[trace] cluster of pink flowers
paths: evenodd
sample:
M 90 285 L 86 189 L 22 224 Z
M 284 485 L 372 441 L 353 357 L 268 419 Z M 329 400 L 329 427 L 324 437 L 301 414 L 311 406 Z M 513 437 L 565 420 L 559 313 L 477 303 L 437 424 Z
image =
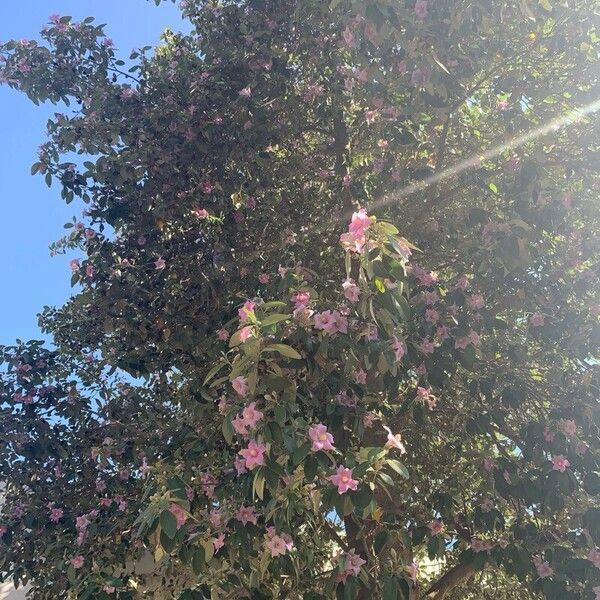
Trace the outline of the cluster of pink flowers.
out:
M 249 431 L 248 430 L 256 427 L 256 426 L 263 417 L 263 413 L 256 409 L 256 402 L 251 402 L 242 410 L 241 414 L 236 415 L 232 422 L 234 428 L 237 433 L 244 436 L 248 435 Z
M 348 576 L 358 576 L 362 566 L 367 563 L 361 556 L 355 553 L 354 549 L 350 549 L 342 558 L 342 560 L 338 560 L 341 568 L 336 579 L 339 582 L 345 583 Z
M 316 330 L 322 330 L 331 335 L 338 333 L 347 333 L 348 329 L 348 319 L 341 315 L 339 311 L 326 310 L 320 313 L 316 313 L 314 316 L 314 325 Z
M 540 557 L 534 557 L 533 562 L 536 568 L 538 575 L 542 579 L 553 575 L 554 573 L 553 569 L 547 561 L 543 561 Z
M 277 534 L 274 527 L 267 527 L 267 531 L 265 535 L 265 545 L 270 552 L 272 557 L 280 556 L 292 551 L 294 547 L 293 540 L 289 534 L 285 533 Z
M 374 218 L 368 216 L 365 209 L 360 209 L 359 211 L 354 213 L 347 233 L 342 234 L 340 237 L 340 242 L 345 249 L 349 251 L 361 253 L 366 242 L 366 233 L 369 228 L 374 222 Z
M 235 517 L 245 525 L 249 523 L 256 525 L 258 516 L 254 507 L 250 506 L 246 506 L 242 505 L 239 509 Z

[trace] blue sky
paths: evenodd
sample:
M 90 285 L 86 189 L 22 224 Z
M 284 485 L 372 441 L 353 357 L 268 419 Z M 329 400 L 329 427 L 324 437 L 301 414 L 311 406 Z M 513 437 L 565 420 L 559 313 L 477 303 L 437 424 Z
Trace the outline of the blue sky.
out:
M 44 305 L 61 305 L 71 294 L 68 256 L 49 257 L 48 245 L 64 234 L 63 224 L 80 214 L 82 207 L 74 202 L 68 206 L 62 202 L 57 184 L 48 189 L 41 176 L 30 176 L 30 166 L 36 159 L 38 146 L 45 141 L 45 125 L 49 116 L 61 109 L 49 104 L 35 107 L 24 95 L 5 86 L 0 86 L 0 255 L 1 259 L 0 310 L 0 344 L 12 344 L 17 337 L 24 340 L 41 337 L 36 316 Z M 50 14 L 71 15 L 76 21 L 93 15 L 98 23 L 106 23 L 105 31 L 113 40 L 123 59 L 127 58 L 131 49 L 156 44 L 165 27 L 180 31 L 185 26 L 175 5 L 167 1 L 158 7 L 148 0 L 0 0 L 0 40 L 36 38 Z

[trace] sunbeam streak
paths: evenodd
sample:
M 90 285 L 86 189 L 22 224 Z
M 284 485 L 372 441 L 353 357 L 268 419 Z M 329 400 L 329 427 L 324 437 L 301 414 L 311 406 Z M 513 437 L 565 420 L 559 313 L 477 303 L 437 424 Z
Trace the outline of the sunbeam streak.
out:
M 436 183 L 463 172 L 472 167 L 478 166 L 482 160 L 489 160 L 497 157 L 507 150 L 517 148 L 550 132 L 559 130 L 563 127 L 579 121 L 585 116 L 600 110 L 600 99 L 570 111 L 565 115 L 556 118 L 546 124 L 515 137 L 484 152 L 473 156 L 443 170 L 425 179 L 406 186 L 370 206 L 369 209 L 376 209 L 393 203 L 413 193 L 424 189 Z

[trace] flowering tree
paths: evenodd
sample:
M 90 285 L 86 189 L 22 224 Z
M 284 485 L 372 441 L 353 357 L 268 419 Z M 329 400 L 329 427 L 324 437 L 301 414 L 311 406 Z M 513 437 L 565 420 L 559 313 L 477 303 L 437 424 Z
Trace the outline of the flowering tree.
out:
M 5 367 L 0 374 L 0 476 L 6 486 L 0 516 L 0 576 L 31 585 L 32 598 L 327 599 L 547 598 L 553 600 L 600 599 L 599 242 L 598 179 L 598 37 L 595 1 L 522 0 L 515 2 L 304 0 L 186 0 L 181 10 L 193 26 L 190 35 L 165 33 L 162 44 L 120 60 L 101 26 L 52 15 L 39 43 L 25 40 L 0 45 L 1 80 L 34 100 L 66 104 L 48 124 L 49 137 L 31 171 L 60 186 L 63 200 L 87 205 L 52 251 L 77 253 L 70 263 L 75 294 L 65 307 L 44 309 L 39 321 L 55 342 L 51 349 L 36 341 L 1 348 Z

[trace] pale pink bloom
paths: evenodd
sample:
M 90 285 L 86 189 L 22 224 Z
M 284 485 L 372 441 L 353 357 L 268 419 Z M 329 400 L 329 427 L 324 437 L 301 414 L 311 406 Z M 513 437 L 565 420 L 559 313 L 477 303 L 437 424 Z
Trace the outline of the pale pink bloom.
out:
M 308 304 L 310 300 L 310 293 L 306 291 L 296 291 L 291 297 L 291 301 L 295 309 L 305 308 Z
M 362 369 L 358 369 L 354 374 L 354 379 L 357 384 L 366 384 L 367 378 L 367 373 Z
M 226 341 L 229 337 L 229 332 L 224 328 L 222 328 L 217 331 L 217 338 L 221 341 Z
M 343 316 L 337 311 L 333 311 L 333 315 L 335 320 L 335 328 L 337 332 L 342 333 L 347 333 L 348 327 L 348 321 L 347 317 Z
M 385 447 L 390 449 L 394 448 L 400 451 L 401 454 L 405 454 L 406 450 L 404 445 L 401 440 L 401 434 L 393 434 L 390 428 L 386 426 L 383 426 L 387 433 L 387 439 Z
M 246 326 L 239 330 L 239 336 L 242 343 L 246 341 L 251 337 L 253 336 L 254 331 L 252 327 L 250 326 Z
M 283 537 L 276 534 L 274 534 L 267 539 L 266 544 L 267 547 L 270 552 L 272 557 L 274 557 L 286 554 L 288 550 L 288 546 L 285 541 Z
M 216 528 L 220 527 L 223 523 L 223 511 L 220 509 L 212 509 L 209 514 L 209 520 L 212 526 Z
M 344 556 L 344 568 L 338 575 L 336 579 L 339 582 L 345 583 L 348 576 L 352 575 L 354 576 L 358 576 L 362 566 L 367 563 L 360 555 L 356 554 L 354 549 L 350 549 Z
M 350 490 L 356 490 L 358 485 L 358 481 L 352 478 L 352 470 L 340 465 L 337 469 L 337 473 L 327 478 L 327 479 L 337 486 L 339 494 L 343 494 Z
M 348 25 L 344 30 L 342 34 L 345 42 L 348 46 L 353 47 L 355 44 L 355 38 L 354 34 Z
M 242 414 L 244 422 L 246 423 L 249 428 L 254 428 L 263 417 L 263 413 L 256 409 L 256 402 L 252 402 L 242 410 Z
M 244 397 L 248 395 L 249 391 L 249 386 L 247 382 L 246 378 L 240 375 L 233 379 L 231 383 L 233 388 L 239 395 Z
M 62 519 L 64 515 L 64 511 L 60 508 L 52 508 L 50 512 L 50 520 L 55 523 L 57 523 Z
M 469 299 L 469 303 L 473 309 L 479 310 L 485 306 L 485 302 L 484 297 L 480 294 L 475 294 Z
M 577 426 L 574 420 L 564 420 L 561 425 L 563 431 L 567 436 L 571 436 L 575 435 L 577 430 Z
M 535 566 L 539 577 L 543 579 L 544 578 L 551 576 L 555 573 L 547 561 L 542 561 L 540 558 L 536 557 L 533 560 Z
M 138 91 L 130 87 L 124 87 L 121 92 L 121 95 L 122 99 L 127 100 L 132 98 L 136 96 Z
M 356 237 L 364 236 L 366 232 L 369 228 L 374 222 L 373 218 L 368 216 L 365 209 L 361 209 L 357 212 L 353 213 L 351 222 L 348 228 L 349 232 Z
M 600 570 L 600 552 L 596 549 L 592 549 L 589 553 L 587 558 L 596 568 Z
M 399 338 L 395 334 L 392 338 L 391 348 L 394 351 L 396 362 L 400 362 L 406 353 L 406 346 L 404 342 Z
M 86 267 L 86 276 L 91 279 L 95 274 L 96 271 L 94 266 L 88 264 Z
M 471 346 L 471 340 L 469 336 L 463 336 L 465 337 L 456 338 L 455 341 L 455 349 L 466 349 L 470 344 Z
M 432 341 L 428 339 L 423 339 L 419 346 L 419 350 L 423 353 L 426 354 L 432 354 L 434 351 L 434 345 Z
M 507 109 L 509 104 L 508 102 L 509 101 L 505 99 L 497 102 L 497 108 L 502 111 L 506 110 Z
M 437 338 L 441 341 L 444 341 L 450 337 L 450 333 L 449 328 L 445 325 L 441 325 L 436 328 L 436 334 L 435 332 L 436 338 Z
M 72 259 L 69 263 L 70 270 L 74 273 L 80 268 L 80 263 L 78 259 Z
M 430 532 L 430 535 L 434 536 L 439 534 L 443 532 L 445 529 L 445 527 L 442 520 L 440 519 L 435 519 L 430 522 L 427 526 Z
M 370 110 L 365 112 L 365 120 L 368 126 L 369 125 L 374 124 L 377 119 L 378 115 L 378 111 L 374 110 Z
M 240 456 L 236 456 L 234 460 L 234 466 L 238 475 L 238 476 L 247 472 L 245 459 L 244 458 Z
M 366 68 L 363 69 L 359 70 L 358 70 L 356 74 L 356 79 L 360 82 L 364 83 L 368 81 L 368 72 Z
M 367 341 L 375 341 L 379 340 L 379 332 L 377 327 L 375 323 L 367 323 L 362 331 L 361 335 L 364 335 Z
M 428 16 L 428 0 L 417 0 L 415 4 L 414 9 L 415 14 L 418 19 L 423 20 Z
M 373 22 L 368 22 L 365 24 L 364 33 L 366 38 L 374 45 L 376 45 L 377 39 L 377 30 Z
M 156 259 L 156 260 L 154 263 L 155 267 L 157 270 L 161 270 L 165 268 L 166 264 L 166 262 L 164 258 L 160 257 Z
M 555 436 L 555 432 L 551 431 L 548 427 L 545 427 L 543 433 L 544 440 L 549 443 L 550 443 L 554 442 Z
M 217 538 L 213 538 L 212 541 L 214 547 L 214 551 L 217 552 L 224 546 L 225 537 L 225 533 L 221 532 Z
M 182 507 L 176 503 L 172 502 L 170 505 L 169 510 L 172 513 L 176 520 L 177 529 L 180 529 L 185 523 L 187 519 L 188 515 Z
M 409 578 L 413 581 L 414 584 L 416 584 L 419 566 L 419 561 L 413 560 L 413 562 L 405 567 L 405 569 L 408 573 L 409 574 Z
M 251 300 L 247 300 L 242 307 L 238 311 L 238 315 L 241 323 L 246 323 L 251 315 L 254 316 L 255 303 Z
M 244 419 L 240 415 L 236 415 L 236 416 L 232 421 L 232 425 L 237 434 L 244 436 L 248 435 L 248 426 Z
M 595 600 L 600 600 L 600 586 L 597 586 L 592 589 L 592 590 L 596 596 Z
M 266 446 L 262 444 L 258 444 L 255 440 L 251 440 L 247 448 L 238 452 L 245 460 L 245 467 L 250 470 L 256 466 L 261 466 L 265 464 L 264 459 L 264 455 L 266 451 Z
M 425 312 L 425 320 L 431 323 L 437 323 L 441 318 L 440 312 L 435 309 L 428 308 Z
M 455 288 L 464 291 L 470 286 L 469 281 L 466 276 L 462 275 L 464 276 L 459 277 L 455 285 Z
M 257 524 L 257 515 L 254 507 L 250 506 L 251 507 L 244 506 L 242 505 L 239 509 L 235 517 L 245 525 L 248 523 Z
M 536 327 L 543 326 L 545 321 L 545 319 L 544 315 L 538 312 L 536 312 L 531 315 L 530 322 L 532 326 Z
M 576 449 L 575 450 L 577 454 L 581 456 L 585 454 L 587 452 L 588 448 L 587 444 L 584 442 L 579 441 L 576 445 Z
M 209 217 L 209 213 L 206 209 L 202 208 L 204 209 L 198 209 L 194 210 L 194 213 L 198 218 L 203 220 L 208 218 Z
M 556 455 L 558 456 L 553 456 L 552 460 L 553 470 L 561 472 L 565 472 L 570 465 L 569 460 L 565 457 L 561 455 Z
M 327 427 L 323 424 L 317 424 L 309 428 L 309 436 L 312 442 L 311 450 L 314 452 L 325 450 L 329 450 L 331 451 L 335 450 L 334 444 L 334 439 L 331 433 L 328 432 Z
M 70 564 L 75 568 L 73 569 L 80 569 L 84 564 L 85 560 L 83 556 L 81 555 L 76 555 L 70 560 Z
M 347 251 L 359 253 L 362 253 L 366 241 L 364 236 L 357 236 L 352 233 L 345 233 L 340 236 L 340 242 L 343 248 Z
M 484 551 L 489 553 L 492 548 L 493 548 L 493 544 L 489 541 L 481 540 L 477 538 L 471 538 L 471 547 L 474 552 L 482 552 Z
M 238 94 L 243 97 L 250 97 L 252 92 L 251 93 L 251 88 L 248 86 L 239 91 Z
M 343 282 L 342 286 L 344 291 L 344 296 L 351 302 L 355 303 L 359 300 L 360 290 L 359 286 L 351 279 L 347 279 L 347 280 Z
M 266 273 L 261 273 L 258 277 L 259 282 L 263 284 L 267 284 L 270 280 L 270 275 Z

